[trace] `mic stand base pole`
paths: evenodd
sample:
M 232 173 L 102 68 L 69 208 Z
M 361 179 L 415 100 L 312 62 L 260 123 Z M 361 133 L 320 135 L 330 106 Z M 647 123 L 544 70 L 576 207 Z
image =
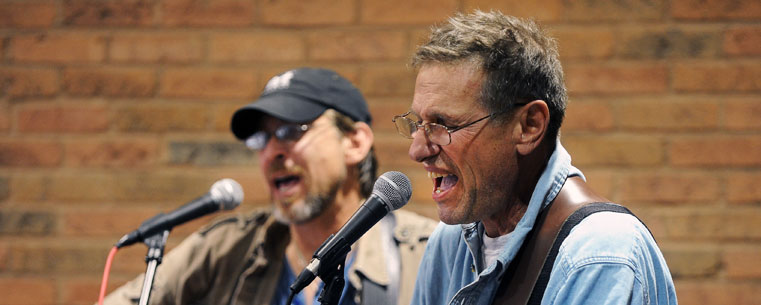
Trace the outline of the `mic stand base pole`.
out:
M 341 262 L 335 270 L 329 274 L 322 278 L 325 284 L 318 300 L 319 300 L 320 304 L 327 305 L 335 305 L 339 304 L 340 298 L 343 291 L 345 285 L 344 274 L 344 268 L 346 257 L 345 255 L 340 261 Z
M 170 231 L 165 229 L 163 232 L 149 237 L 143 241 L 148 247 L 148 251 L 145 259 L 147 266 L 144 278 L 140 299 L 138 305 L 148 305 L 153 284 L 157 268 L 161 263 L 166 242 Z

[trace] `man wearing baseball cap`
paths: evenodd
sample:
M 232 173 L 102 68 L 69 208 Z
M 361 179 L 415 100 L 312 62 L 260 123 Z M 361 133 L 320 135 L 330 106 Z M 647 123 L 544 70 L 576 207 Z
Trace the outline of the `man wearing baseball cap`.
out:
M 234 135 L 257 153 L 261 170 L 270 192 L 274 208 L 219 220 L 193 234 L 170 252 L 158 269 L 150 304 L 283 304 L 287 301 L 290 285 L 307 264 L 321 243 L 342 226 L 372 192 L 377 166 L 373 149 L 373 133 L 370 127 L 372 119 L 362 94 L 347 80 L 329 69 L 300 68 L 283 72 L 269 81 L 258 100 L 235 111 L 231 121 L 231 128 Z M 433 221 L 406 211 L 398 210 L 391 213 L 358 240 L 347 257 L 344 288 L 339 304 L 409 304 L 417 270 L 428 236 L 437 224 Z M 106 297 L 106 304 L 133 304 L 139 299 L 142 275 Z M 297 295 L 292 304 L 316 304 L 322 284 L 318 279 Z

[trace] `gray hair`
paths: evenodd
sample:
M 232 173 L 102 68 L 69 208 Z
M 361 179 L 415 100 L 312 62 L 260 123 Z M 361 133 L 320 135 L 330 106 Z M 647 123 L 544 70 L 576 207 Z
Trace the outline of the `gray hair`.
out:
M 563 72 L 558 56 L 556 41 L 544 32 L 532 21 L 505 15 L 499 12 L 484 12 L 477 10 L 471 14 L 466 15 L 459 13 L 448 19 L 448 22 L 433 28 L 429 40 L 418 48 L 412 59 L 412 66 L 417 68 L 430 63 L 441 63 L 456 64 L 469 61 L 480 67 L 485 76 L 481 92 L 480 102 L 490 113 L 503 114 L 511 113 L 517 103 L 543 99 L 547 104 L 551 115 L 546 139 L 554 143 L 562 123 L 567 101 L 567 94 L 563 79 Z

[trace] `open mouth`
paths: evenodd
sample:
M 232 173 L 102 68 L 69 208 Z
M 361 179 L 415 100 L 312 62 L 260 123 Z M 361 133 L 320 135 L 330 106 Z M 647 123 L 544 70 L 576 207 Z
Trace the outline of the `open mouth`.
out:
M 432 172 L 428 172 L 429 177 L 434 180 L 434 192 L 437 194 L 448 191 L 456 185 L 459 179 L 457 176 L 449 174 L 441 174 Z
M 294 175 L 290 175 L 281 177 L 274 179 L 274 184 L 277 190 L 281 192 L 285 192 L 299 184 L 300 180 L 302 179 L 298 176 Z

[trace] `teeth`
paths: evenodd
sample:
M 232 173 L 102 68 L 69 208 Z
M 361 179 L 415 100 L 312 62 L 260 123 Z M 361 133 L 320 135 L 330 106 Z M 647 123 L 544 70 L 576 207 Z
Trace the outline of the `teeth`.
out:
M 427 172 L 428 176 L 428 177 L 433 179 L 447 176 L 448 175 L 436 173 L 434 172 L 429 172 L 431 171 Z

